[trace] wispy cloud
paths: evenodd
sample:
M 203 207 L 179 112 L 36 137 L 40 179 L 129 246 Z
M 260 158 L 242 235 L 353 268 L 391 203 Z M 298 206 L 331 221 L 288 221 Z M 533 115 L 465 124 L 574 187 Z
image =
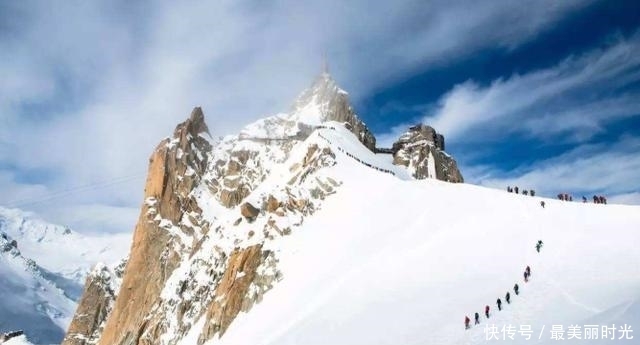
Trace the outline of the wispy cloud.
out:
M 463 136 L 465 141 L 481 140 L 488 135 L 506 135 L 517 132 L 536 137 L 560 137 L 571 138 L 580 142 L 600 132 L 604 124 L 626 117 L 640 114 L 640 94 L 636 91 L 617 93 L 612 91 L 623 90 L 625 86 L 640 81 L 640 33 L 626 40 L 621 39 L 608 47 L 589 52 L 580 56 L 571 56 L 553 67 L 494 81 L 484 87 L 471 80 L 456 86 L 439 101 L 439 106 L 435 113 L 427 116 L 425 120 L 455 140 Z
M 481 1 L 396 1 L 392 2 L 344 1 L 305 2 L 285 0 L 270 2 L 223 1 L 139 2 L 116 1 L 106 2 L 69 1 L 53 3 L 26 1 L 0 4 L 0 161 L 10 173 L 0 180 L 1 195 L 0 204 L 44 192 L 65 190 L 73 186 L 104 183 L 120 177 L 145 173 L 148 155 L 157 141 L 171 132 L 174 125 L 185 117 L 194 105 L 203 105 L 213 135 L 235 132 L 245 123 L 263 115 L 288 109 L 290 102 L 319 69 L 321 55 L 328 54 L 333 72 L 354 97 L 362 96 L 389 81 L 405 76 L 418 66 L 441 66 L 485 47 L 513 48 L 532 38 L 573 11 L 588 5 L 591 1 L 535 1 L 526 6 L 507 0 Z M 59 207 L 73 208 L 97 204 L 135 208 L 140 201 L 143 183 L 140 179 L 106 189 L 84 191 L 69 197 L 63 202 L 43 204 L 36 210 L 67 224 L 89 227 L 86 222 L 74 222 L 73 212 L 62 212 Z M 23 182 L 15 176 L 25 172 L 38 176 Z M 133 224 L 134 220 L 128 211 L 121 214 Z M 445 124 L 450 116 L 442 115 Z

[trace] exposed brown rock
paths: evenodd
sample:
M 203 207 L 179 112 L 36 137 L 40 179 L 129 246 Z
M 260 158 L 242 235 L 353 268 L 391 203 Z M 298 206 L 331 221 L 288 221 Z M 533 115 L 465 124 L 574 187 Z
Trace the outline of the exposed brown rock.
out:
M 250 191 L 246 186 L 242 185 L 236 189 L 232 190 L 227 189 L 223 190 L 220 194 L 220 203 L 226 207 L 230 208 L 239 205 L 244 198 L 249 195 Z
M 211 151 L 210 143 L 200 135 L 208 131 L 200 108 L 195 108 L 188 120 L 178 125 L 172 138 L 162 141 L 151 156 L 149 170 L 145 188 L 145 200 L 155 200 L 154 206 L 144 203 L 134 233 L 129 262 L 126 267 L 121 290 L 117 297 L 113 311 L 108 319 L 100 340 L 100 344 L 110 345 L 115 344 L 137 344 L 149 325 L 145 318 L 158 298 L 166 280 L 176 267 L 180 259 L 180 254 L 175 252 L 172 245 L 176 239 L 153 219 L 149 214 L 156 214 L 176 225 L 181 219 L 185 209 L 192 207 L 188 195 L 197 183 L 207 165 L 207 155 L 202 153 Z M 192 169 L 191 173 L 187 174 L 187 169 Z M 151 207 L 156 212 L 149 212 Z M 155 331 L 159 331 L 156 324 Z
M 280 207 L 280 203 L 273 195 L 269 195 L 268 199 L 267 197 L 266 207 L 266 211 L 269 212 L 273 213 L 274 212 Z
M 111 311 L 112 305 L 117 295 L 117 291 L 113 291 L 111 279 L 113 279 L 107 267 L 102 267 L 88 275 L 85 283 L 84 290 L 73 319 L 62 343 L 64 345 L 78 345 L 95 344 L 101 334 L 103 323 L 109 315 Z M 125 262 L 123 262 L 118 269 L 123 269 Z M 120 270 L 113 273 L 117 275 L 122 274 Z
M 233 320 L 241 310 L 248 310 L 253 301 L 249 300 L 247 294 L 250 285 L 254 280 L 256 269 L 259 265 L 261 261 L 262 255 L 261 245 L 255 245 L 247 248 L 234 251 L 230 256 L 228 262 L 228 266 L 215 291 L 216 298 L 207 311 L 205 325 L 197 344 L 201 344 L 210 339 L 218 332 L 221 336 L 225 332 Z
M 241 213 L 243 217 L 250 219 L 252 219 L 258 216 L 260 212 L 260 210 L 254 207 L 251 203 L 247 202 L 246 202 L 241 205 Z

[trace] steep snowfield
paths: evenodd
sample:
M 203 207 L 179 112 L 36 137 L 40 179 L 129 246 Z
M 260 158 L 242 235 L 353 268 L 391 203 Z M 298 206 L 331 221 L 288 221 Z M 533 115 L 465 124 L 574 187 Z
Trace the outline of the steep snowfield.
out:
M 82 292 L 85 277 L 95 264 L 102 261 L 112 265 L 127 255 L 131 234 L 120 234 L 96 236 L 82 235 L 62 226 L 50 224 L 30 213 L 15 209 L 0 208 L 0 245 L 6 250 L 0 250 L 0 332 L 24 330 L 28 338 L 35 343 L 52 343 L 61 341 L 75 311 L 76 303 Z M 15 240 L 16 246 L 10 244 Z
M 626 323 L 640 328 L 640 252 L 636 249 L 640 238 L 640 208 L 633 206 L 581 204 L 545 199 L 546 208 L 539 206 L 542 198 L 518 195 L 466 184 L 451 184 L 431 179 L 417 181 L 409 179 L 406 171 L 393 166 L 386 158 L 367 151 L 350 133 L 336 125 L 336 130 L 322 129 L 307 139 L 306 143 L 329 141 L 338 162 L 329 173 L 342 182 L 336 193 L 325 200 L 317 213 L 307 218 L 301 228 L 271 244 L 276 251 L 283 278 L 249 313 L 241 313 L 223 337 L 208 342 L 214 344 L 480 344 L 486 343 L 483 326 L 464 331 L 463 318 L 491 306 L 492 319 L 481 318 L 482 325 L 532 325 L 534 341 L 545 325 L 542 342 L 550 342 L 549 328 L 555 324 L 571 325 Z M 494 303 L 508 291 L 512 293 L 512 303 L 499 313 Z M 525 284 L 521 275 L 528 264 L 532 269 L 532 280 Z M 357 160 L 395 172 L 396 176 L 359 164 Z M 545 244 L 540 253 L 536 253 L 534 246 L 540 238 Z M 515 297 L 512 288 L 517 281 L 522 293 Z M 193 342 L 194 334 L 189 334 L 182 343 Z M 530 343 L 517 336 L 515 343 Z

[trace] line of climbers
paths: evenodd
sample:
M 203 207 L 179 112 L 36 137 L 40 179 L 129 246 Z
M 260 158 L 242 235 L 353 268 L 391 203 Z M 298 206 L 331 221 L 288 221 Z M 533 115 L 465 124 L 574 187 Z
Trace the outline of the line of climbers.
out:
M 523 274 L 525 283 L 528 283 L 531 276 L 531 271 L 530 266 L 527 265 L 525 269 Z M 465 329 L 470 329 L 470 320 L 468 316 L 465 316 L 464 323 L 465 321 Z M 485 307 L 485 316 L 488 320 L 490 317 L 490 308 L 487 304 Z M 538 254 L 544 243 L 540 240 L 536 244 L 536 249 Z M 505 296 L 506 303 L 510 304 L 511 300 L 511 296 L 508 290 Z M 480 324 L 480 315 L 476 312 L 474 316 L 475 318 L 475 325 Z M 502 309 L 502 301 L 499 297 L 496 302 L 499 311 L 503 310 Z M 513 288 L 516 295 L 519 295 L 519 285 L 516 283 Z
M 535 196 L 535 190 L 531 189 L 532 190 L 520 190 L 518 186 L 512 187 L 507 185 L 507 192 L 512 193 L 520 194 L 526 195 Z M 607 204 L 607 199 L 603 196 L 599 196 L 593 195 L 593 203 L 598 204 Z M 557 196 L 558 199 L 564 201 L 573 201 L 572 195 L 565 193 L 559 193 Z M 588 199 L 584 196 L 582 196 L 583 203 L 587 203 Z
M 519 194 L 520 190 L 518 186 L 513 187 L 507 186 L 507 191 L 510 193 L 514 193 Z M 535 196 L 535 190 L 531 189 L 531 190 L 522 189 L 521 191 L 523 195 L 528 195 Z
M 602 196 L 598 196 L 594 195 L 593 198 L 593 203 L 596 204 L 607 204 L 607 200 L 606 197 Z M 564 201 L 573 201 L 572 195 L 565 193 L 559 193 L 557 196 L 558 199 Z M 587 204 L 588 200 L 585 196 L 582 196 L 582 202 Z
M 344 153 L 349 157 L 366 166 L 375 170 L 390 174 L 395 176 L 394 172 L 387 169 L 381 168 L 378 167 L 368 163 L 361 160 L 357 157 L 341 148 L 341 147 L 336 145 L 339 151 L 340 151 Z M 328 139 L 323 136 L 319 133 L 318 134 L 320 138 L 321 138 L 331 145 L 333 145 L 333 143 Z
M 524 273 L 524 279 L 525 283 L 527 283 L 531 274 L 530 266 L 526 266 Z M 490 306 L 486 305 L 484 310 L 485 312 L 485 316 L 488 320 L 490 317 Z M 505 295 L 505 300 L 509 305 L 511 302 L 511 295 L 509 290 Z M 480 316 L 477 311 L 474 316 L 475 320 L 475 325 L 480 325 Z M 470 329 L 470 320 L 468 316 L 465 316 L 465 329 Z M 496 302 L 499 311 L 501 311 L 503 302 L 499 297 Z M 519 289 L 519 285 L 516 283 L 513 288 L 515 294 L 519 295 L 520 290 Z

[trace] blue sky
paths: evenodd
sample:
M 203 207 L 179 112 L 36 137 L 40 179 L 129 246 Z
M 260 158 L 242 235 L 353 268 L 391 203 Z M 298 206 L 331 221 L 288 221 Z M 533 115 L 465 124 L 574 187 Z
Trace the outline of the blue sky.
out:
M 572 0 L 543 0 L 527 3 L 505 0 L 477 1 L 305 1 L 281 0 L 269 2 L 220 0 L 171 2 L 71 1 L 56 4 L 34 1 L 0 2 L 0 191 L 0 205 L 18 206 L 83 231 L 131 231 L 141 202 L 147 159 L 155 144 L 187 116 L 194 105 L 202 105 L 213 135 L 230 135 L 257 118 L 287 110 L 298 93 L 312 81 L 326 54 L 334 78 L 348 91 L 359 115 L 372 128 L 382 145 L 390 145 L 408 126 L 420 121 L 430 124 L 446 136 L 447 150 L 457 159 L 467 182 L 500 188 L 513 184 L 538 190 L 538 194 L 608 195 L 610 201 L 639 204 L 640 132 L 640 4 L 636 1 Z

